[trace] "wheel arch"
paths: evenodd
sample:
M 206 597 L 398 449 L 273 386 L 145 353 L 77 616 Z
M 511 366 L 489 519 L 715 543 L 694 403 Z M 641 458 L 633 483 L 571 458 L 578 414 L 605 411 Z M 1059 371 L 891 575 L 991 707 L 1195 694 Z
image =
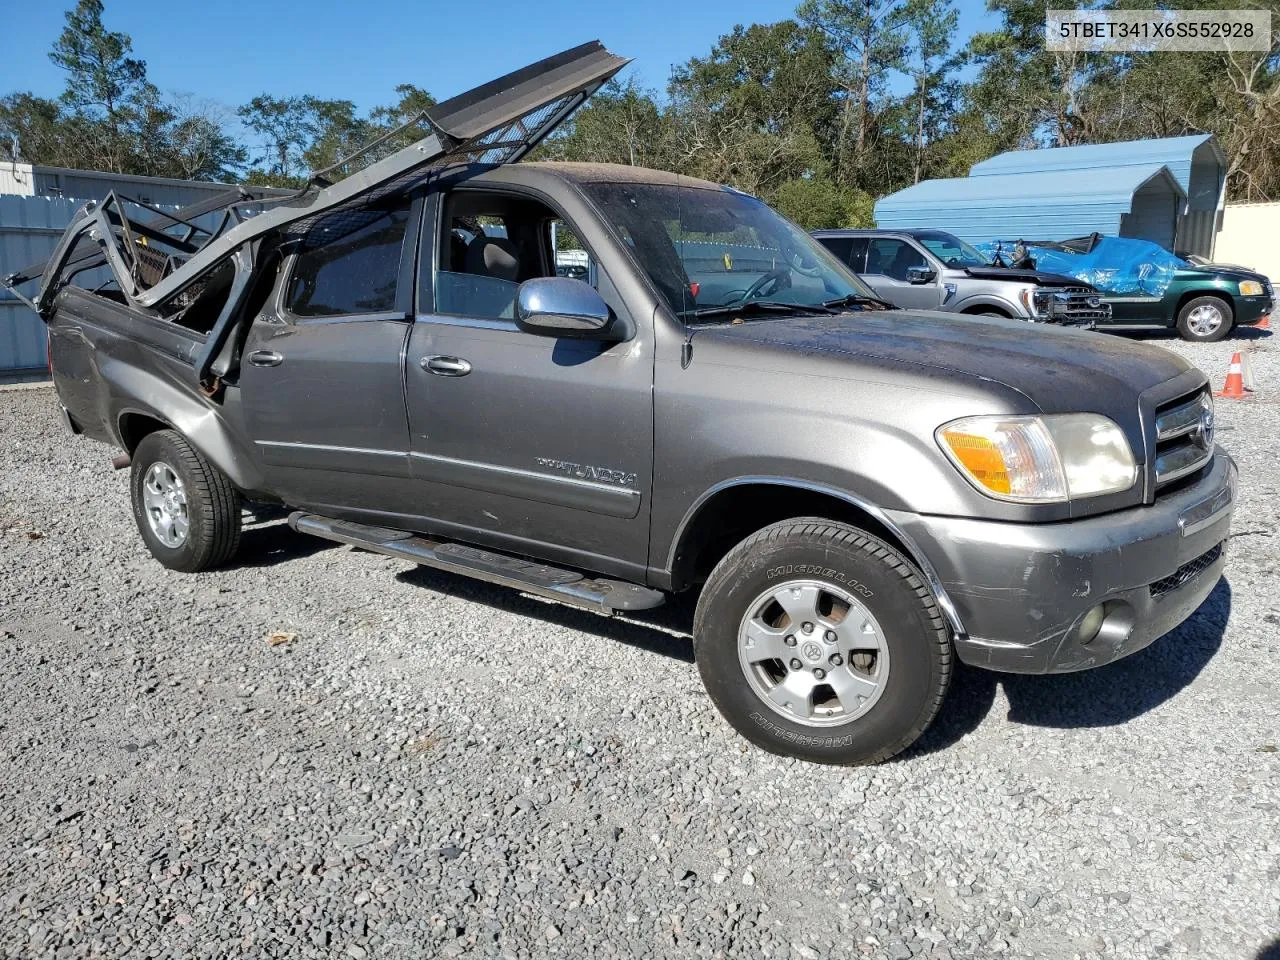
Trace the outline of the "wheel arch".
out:
M 1219 299 L 1226 305 L 1230 314 L 1231 323 L 1234 323 L 1236 311 L 1234 299 L 1229 293 L 1215 288 L 1197 290 L 1193 289 L 1185 292 L 1177 299 L 1174 308 L 1174 319 L 1175 323 L 1179 321 L 1183 310 L 1189 302 L 1193 300 L 1208 297 Z
M 891 544 L 919 567 L 956 636 L 966 636 L 959 616 L 932 564 L 910 537 L 874 504 L 844 490 L 785 477 L 751 476 L 722 481 L 702 494 L 688 509 L 672 540 L 667 562 L 673 590 L 683 590 L 702 580 L 733 546 L 762 528 L 781 520 L 810 516 L 849 523 Z
M 245 492 L 262 488 L 260 470 L 237 438 L 233 426 L 226 421 L 223 408 L 204 398 L 199 399 L 166 380 L 135 366 L 113 365 L 102 370 L 113 400 L 110 420 L 121 446 L 131 455 L 144 437 L 158 430 L 174 429 L 230 479 L 235 486 Z
M 154 415 L 131 409 L 125 409 L 118 414 L 116 421 L 117 435 L 124 450 L 131 455 L 135 452 L 138 446 L 147 435 L 162 430 L 173 429 L 173 425 Z
M 1005 305 L 998 303 L 977 303 L 967 305 L 957 312 L 962 314 L 973 315 L 989 315 L 993 313 L 1009 319 L 1015 318 L 1015 315 Z

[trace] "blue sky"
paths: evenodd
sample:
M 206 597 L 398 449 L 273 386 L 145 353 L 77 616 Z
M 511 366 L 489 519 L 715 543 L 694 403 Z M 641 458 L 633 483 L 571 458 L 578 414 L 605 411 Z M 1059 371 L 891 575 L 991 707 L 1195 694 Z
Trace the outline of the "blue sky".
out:
M 738 23 L 771 22 L 792 16 L 796 0 L 629 0 L 599 3 L 502 0 L 367 0 L 363 4 L 344 0 L 235 0 L 157 5 L 156 0 L 105 0 L 107 27 L 133 36 L 135 54 L 147 62 L 150 79 L 163 91 L 219 102 L 233 108 L 261 92 L 354 100 L 361 109 L 393 101 L 395 85 L 411 81 L 442 99 L 505 72 L 588 39 L 600 39 L 613 51 L 636 59 L 631 70 L 643 85 L 662 91 L 672 65 L 707 52 L 717 38 Z M 63 14 L 75 0 L 8 1 L 1 3 L 6 41 L 0 59 L 0 95 L 20 89 L 55 97 L 64 86 L 64 76 L 48 59 L 47 52 L 63 28 Z M 992 23 L 980 0 L 959 0 L 961 37 Z

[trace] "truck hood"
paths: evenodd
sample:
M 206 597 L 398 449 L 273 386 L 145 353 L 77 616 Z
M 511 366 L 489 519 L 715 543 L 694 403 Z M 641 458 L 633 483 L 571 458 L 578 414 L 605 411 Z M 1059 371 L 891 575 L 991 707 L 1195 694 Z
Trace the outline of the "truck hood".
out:
M 892 383 L 876 371 L 924 374 L 945 391 L 947 381 L 970 388 L 976 384 L 999 385 L 1022 396 L 1033 408 L 1024 412 L 1097 412 L 1109 416 L 1128 430 L 1137 430 L 1138 394 L 1190 370 L 1192 364 L 1167 350 L 1101 333 L 1014 320 L 927 311 L 856 311 L 836 316 L 786 317 L 694 329 L 694 359 L 716 362 L 737 347 L 750 345 L 768 354 L 751 358 L 749 362 L 803 375 L 815 373 L 815 359 L 839 360 L 834 375 Z
M 1038 286 L 1047 287 L 1072 286 L 1089 288 L 1090 285 L 1072 277 L 1048 272 L 1028 269 L 990 267 L 966 267 L 963 272 L 972 277 L 978 279 L 1033 283 Z

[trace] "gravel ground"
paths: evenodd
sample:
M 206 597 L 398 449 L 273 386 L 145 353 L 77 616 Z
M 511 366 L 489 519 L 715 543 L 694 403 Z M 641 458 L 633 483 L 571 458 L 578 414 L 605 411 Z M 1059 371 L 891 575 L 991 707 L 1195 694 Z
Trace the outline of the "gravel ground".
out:
M 1221 383 L 1232 349 L 1255 346 L 1256 400 L 1219 403 L 1220 438 L 1240 462 L 1243 489 L 1225 579 L 1190 621 L 1146 651 L 1105 669 L 1067 677 L 1019 678 L 963 670 L 935 727 L 909 755 L 875 769 L 824 769 L 751 750 L 716 715 L 691 664 L 687 604 L 643 622 L 610 620 L 291 533 L 277 523 L 250 528 L 237 568 L 193 577 L 166 572 L 148 557 L 128 511 L 125 474 L 111 471 L 107 447 L 63 436 L 50 390 L 0 391 L 0 447 L 9 466 L 0 477 L 0 810 L 0 955 L 11 957 L 722 956 L 735 957 L 1280 957 L 1280 686 L 1275 682 L 1280 600 L 1276 591 L 1280 343 L 1260 335 L 1197 348 L 1166 340 Z M 266 639 L 275 630 L 297 635 L 275 646 Z

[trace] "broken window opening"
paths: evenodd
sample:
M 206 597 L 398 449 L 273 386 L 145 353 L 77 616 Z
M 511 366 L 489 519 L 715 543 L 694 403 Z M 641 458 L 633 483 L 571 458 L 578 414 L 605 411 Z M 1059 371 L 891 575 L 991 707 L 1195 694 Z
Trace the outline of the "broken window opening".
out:
M 175 324 L 202 334 L 209 334 L 226 303 L 235 275 L 235 269 L 232 261 L 224 261 L 159 307 L 160 315 Z

